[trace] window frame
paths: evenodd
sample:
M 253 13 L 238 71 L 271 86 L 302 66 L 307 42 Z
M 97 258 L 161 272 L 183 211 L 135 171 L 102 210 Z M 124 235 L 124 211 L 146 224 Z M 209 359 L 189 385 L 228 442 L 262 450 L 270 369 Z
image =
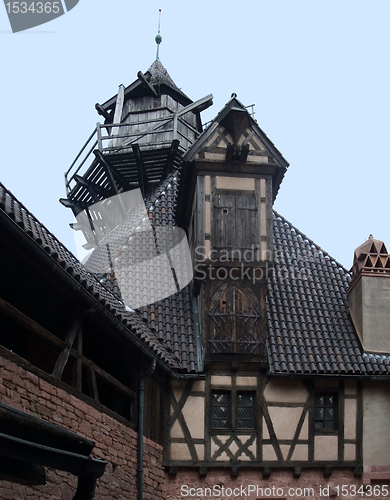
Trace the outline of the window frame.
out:
M 251 434 L 255 433 L 257 428 L 256 401 L 256 390 L 238 389 L 231 388 L 230 390 L 213 388 L 210 395 L 210 430 L 212 434 L 229 434 L 233 433 L 242 434 Z M 213 404 L 213 394 L 223 394 L 229 396 L 229 404 L 228 427 L 225 428 L 213 427 L 213 410 L 215 407 Z M 248 428 L 242 427 L 238 427 L 238 420 L 244 420 L 238 418 L 239 407 L 238 402 L 240 394 L 251 395 L 253 398 L 252 402 L 253 418 L 253 427 Z
M 313 411 L 313 426 L 314 434 L 338 434 L 340 422 L 339 407 L 340 409 L 340 399 L 338 391 L 333 391 L 319 390 L 314 392 Z M 323 422 L 323 423 L 327 420 L 325 417 L 321 420 L 316 418 L 316 410 L 320 407 L 317 404 L 317 398 L 322 397 L 327 398 L 332 397 L 330 396 L 334 397 L 334 403 L 332 407 L 334 411 L 333 427 L 316 427 L 316 422 Z M 327 408 L 325 402 L 324 403 L 323 407 L 324 411 Z

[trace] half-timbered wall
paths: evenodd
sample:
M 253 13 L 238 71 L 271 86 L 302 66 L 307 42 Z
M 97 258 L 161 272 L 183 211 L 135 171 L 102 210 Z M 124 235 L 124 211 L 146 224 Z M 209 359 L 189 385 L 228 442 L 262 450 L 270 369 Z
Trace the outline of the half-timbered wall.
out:
M 340 466 L 345 465 L 354 466 L 361 463 L 361 388 L 355 380 L 304 380 L 273 377 L 267 378 L 255 372 L 235 372 L 211 370 L 204 381 L 176 381 L 171 384 L 168 421 L 169 438 L 166 449 L 166 463 L 170 465 L 215 466 L 231 466 L 245 463 L 247 467 L 260 466 L 278 467 L 296 465 Z

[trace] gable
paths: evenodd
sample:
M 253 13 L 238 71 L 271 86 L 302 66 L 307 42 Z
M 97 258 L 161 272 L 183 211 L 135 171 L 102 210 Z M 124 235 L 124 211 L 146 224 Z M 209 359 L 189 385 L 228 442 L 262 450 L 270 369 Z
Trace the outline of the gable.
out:
M 201 161 L 214 161 L 218 162 L 233 161 L 238 161 L 256 164 L 272 164 L 274 165 L 279 163 L 278 159 L 266 144 L 257 131 L 253 129 L 248 122 L 248 126 L 239 131 L 239 134 L 234 135 L 225 125 L 221 124 L 214 128 L 211 134 L 205 137 L 205 140 L 194 150 L 192 155 L 188 155 L 188 160 Z

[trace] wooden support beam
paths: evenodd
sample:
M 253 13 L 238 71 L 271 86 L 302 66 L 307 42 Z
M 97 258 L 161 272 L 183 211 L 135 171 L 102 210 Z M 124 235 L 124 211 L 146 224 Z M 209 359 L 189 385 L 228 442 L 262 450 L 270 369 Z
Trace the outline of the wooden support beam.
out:
M 142 194 L 144 197 L 148 189 L 148 181 L 145 168 L 142 160 L 140 148 L 138 144 L 132 144 L 132 148 L 134 153 L 137 166 L 137 170 L 139 186 Z
M 333 472 L 333 468 L 328 466 L 325 466 L 323 470 L 323 475 L 325 479 L 326 477 L 326 479 L 330 478 Z
M 203 111 L 213 104 L 213 96 L 214 95 L 210 94 L 205 97 L 197 101 L 192 103 L 181 110 L 177 113 L 178 118 L 179 117 L 191 111 L 194 111 L 199 112 Z
M 27 316 L 23 313 L 7 302 L 4 299 L 0 298 L 0 312 L 3 312 L 5 314 L 18 324 L 27 330 L 36 335 L 42 340 L 52 346 L 62 350 L 64 346 L 64 342 L 56 337 L 43 327 Z
M 231 477 L 234 478 L 238 477 L 239 475 L 239 466 L 237 465 L 233 465 L 231 468 Z
M 119 85 L 116 103 L 114 117 L 113 122 L 114 124 L 121 123 L 124 101 L 124 90 L 125 90 L 123 85 Z M 111 146 L 115 146 L 117 141 L 115 137 L 119 132 L 119 127 L 113 127 L 111 130 L 111 137 L 114 137 L 113 138 Z
M 95 104 L 95 109 L 97 110 L 98 114 L 104 117 L 107 121 L 111 123 L 111 117 L 109 113 L 98 103 Z
M 152 84 L 150 84 L 145 75 L 140 71 L 137 74 L 137 76 L 140 80 L 144 86 L 146 88 L 151 91 L 151 92 L 154 96 L 158 96 L 158 94 Z
M 75 386 L 78 391 L 82 393 L 82 380 L 83 358 L 82 354 L 83 344 L 83 339 L 82 330 L 78 328 L 77 341 L 77 348 L 76 369 L 76 382 Z
M 199 467 L 199 477 L 202 478 L 207 476 L 208 472 L 208 467 L 206 466 L 203 466 Z
M 169 151 L 167 160 L 164 166 L 164 169 L 162 175 L 162 180 L 166 178 L 167 176 L 172 170 L 179 146 L 179 140 L 175 139 L 177 140 L 173 140 Z
M 52 347 L 56 348 L 61 352 L 64 350 L 66 343 L 60 339 L 20 311 L 4 300 L 5 299 L 0 298 L 0 312 L 2 312 L 12 319 L 18 324 L 32 333 Z M 81 357 L 83 366 L 89 369 L 92 365 L 96 374 L 117 390 L 133 400 L 136 398 L 135 393 L 129 388 L 99 367 L 86 357 Z M 78 350 L 71 348 L 69 355 L 73 359 L 78 360 L 79 354 Z
M 302 474 L 302 467 L 300 466 L 295 466 L 293 469 L 293 477 L 296 478 L 300 478 L 300 477 Z
M 115 170 L 114 171 L 104 157 L 104 155 L 99 150 L 95 150 L 94 153 L 96 157 L 101 163 L 104 167 L 108 176 L 108 179 L 113 190 L 115 194 L 118 194 L 119 192 L 118 188 L 114 179 L 114 176 L 117 180 L 119 185 L 125 190 L 129 189 L 127 185 L 124 181 L 117 173 Z
M 249 151 L 249 144 L 244 144 L 246 145 L 242 145 L 241 148 L 239 157 L 239 161 L 245 163 L 247 159 Z
M 88 373 L 88 384 L 90 396 L 96 401 L 99 402 L 98 390 L 97 385 L 96 376 L 96 372 L 93 365 L 91 365 L 88 370 L 87 375 Z
M 65 346 L 57 359 L 52 375 L 56 380 L 61 380 L 64 369 L 69 358 L 72 347 L 78 331 L 81 326 L 79 320 L 75 319 L 72 324 L 66 336 L 65 341 Z
M 112 195 L 114 193 L 111 193 L 106 189 L 83 177 L 78 175 L 79 174 L 75 174 L 74 177 L 75 181 L 81 185 L 91 190 L 91 195 L 94 199 L 95 201 L 99 201 L 97 197 L 97 193 L 105 198 L 106 198 Z
M 71 208 L 73 212 L 76 216 L 84 210 L 84 207 L 73 200 L 66 198 L 60 198 L 59 200 L 61 204 L 67 208 Z
M 262 474 L 262 475 L 264 479 L 268 479 L 271 475 L 272 474 L 272 470 L 271 467 L 263 467 Z

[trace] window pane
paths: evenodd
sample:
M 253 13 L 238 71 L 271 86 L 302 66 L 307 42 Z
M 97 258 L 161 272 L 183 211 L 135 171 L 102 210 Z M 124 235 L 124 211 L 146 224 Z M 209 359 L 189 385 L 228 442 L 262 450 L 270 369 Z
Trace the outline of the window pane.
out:
M 237 393 L 237 429 L 255 429 L 254 414 L 254 393 L 247 392 Z
M 211 396 L 212 414 L 212 418 L 211 425 L 212 429 L 230 429 L 230 394 L 226 393 L 214 392 Z
M 315 429 L 322 429 L 337 430 L 337 395 L 333 394 L 316 394 L 315 399 L 314 419 L 315 421 Z

